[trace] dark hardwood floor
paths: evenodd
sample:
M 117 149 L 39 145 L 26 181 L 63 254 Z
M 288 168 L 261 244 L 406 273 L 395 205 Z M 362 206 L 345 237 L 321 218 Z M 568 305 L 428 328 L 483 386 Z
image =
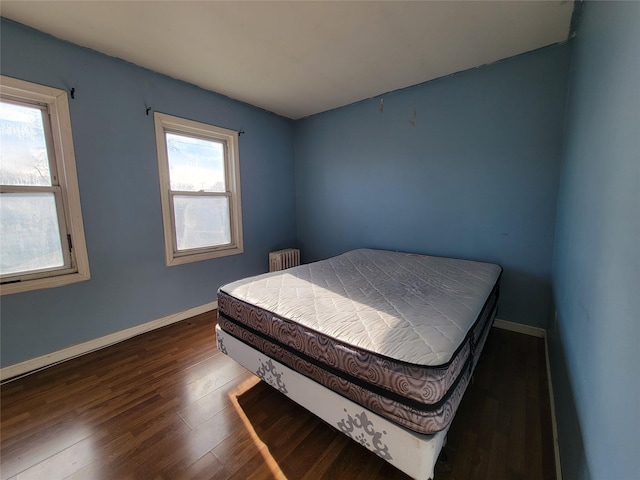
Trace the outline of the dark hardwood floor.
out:
M 244 479 L 408 479 L 406 476 L 263 383 L 216 349 L 213 311 L 6 383 L 0 387 L 0 478 L 5 479 Z M 449 459 L 436 466 L 436 480 L 461 479 L 555 479 L 554 459 L 543 340 L 494 328 L 451 428 L 445 450 Z

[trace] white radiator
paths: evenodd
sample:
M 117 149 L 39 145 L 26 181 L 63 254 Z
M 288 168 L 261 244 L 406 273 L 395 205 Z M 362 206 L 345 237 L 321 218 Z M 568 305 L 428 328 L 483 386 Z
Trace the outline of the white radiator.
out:
M 269 271 L 271 272 L 278 271 L 293 267 L 300 265 L 300 249 L 287 249 L 271 252 L 269 254 Z

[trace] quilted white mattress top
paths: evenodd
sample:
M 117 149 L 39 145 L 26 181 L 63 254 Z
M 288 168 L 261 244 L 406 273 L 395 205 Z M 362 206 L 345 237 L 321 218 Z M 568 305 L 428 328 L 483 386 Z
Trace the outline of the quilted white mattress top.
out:
M 277 272 L 268 273 L 234 282 L 221 287 L 222 291 L 239 299 L 301 324 L 330 337 L 366 350 L 398 360 L 419 365 L 436 366 L 449 361 L 478 317 L 501 272 L 501 267 L 495 264 L 378 250 L 359 249 L 325 260 Z

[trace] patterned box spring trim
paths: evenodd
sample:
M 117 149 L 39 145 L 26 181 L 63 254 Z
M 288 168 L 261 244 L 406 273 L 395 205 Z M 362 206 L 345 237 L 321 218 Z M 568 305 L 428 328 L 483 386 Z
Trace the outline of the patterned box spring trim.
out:
M 298 372 L 374 412 L 402 426 L 422 434 L 431 434 L 443 430 L 452 420 L 470 380 L 477 356 L 468 356 L 459 375 L 445 398 L 436 404 L 421 405 L 417 402 L 405 399 L 398 395 L 378 389 L 371 385 L 363 385 L 355 379 L 345 378 L 302 356 L 288 348 L 277 344 L 227 318 L 224 314 L 219 313 L 219 325 L 224 331 L 260 351 L 269 357 L 284 364 Z M 483 324 L 483 331 L 478 331 L 478 342 L 474 344 L 474 351 L 479 354 L 483 347 L 496 312 L 494 307 Z
M 352 377 L 358 381 L 375 386 L 421 404 L 436 404 L 443 400 L 463 370 L 487 322 L 492 321 L 492 314 L 498 298 L 498 284 L 497 282 L 483 309 L 464 341 L 448 363 L 436 366 L 425 366 L 406 363 L 364 350 L 325 336 L 292 321 L 235 298 L 221 291 L 218 292 L 218 311 L 238 324 L 246 326 L 255 332 L 322 365 Z M 235 333 L 220 325 L 229 333 Z

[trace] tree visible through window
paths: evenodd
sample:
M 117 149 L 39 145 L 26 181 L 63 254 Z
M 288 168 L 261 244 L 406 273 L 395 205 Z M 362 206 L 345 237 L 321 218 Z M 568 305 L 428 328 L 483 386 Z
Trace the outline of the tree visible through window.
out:
M 62 267 L 65 262 L 63 244 L 67 242 L 65 224 L 60 225 L 56 199 L 57 187 L 56 176 L 51 174 L 44 127 L 47 114 L 46 110 L 33 106 L 13 104 L 2 100 L 0 104 L 0 183 L 3 188 L 0 206 L 0 274 L 5 275 Z M 6 185 L 14 188 L 5 189 Z
M 2 76 L 0 107 L 0 278 L 3 294 L 64 284 L 87 279 L 89 276 L 81 217 L 66 92 Z
M 165 245 L 168 266 L 242 252 L 242 228 L 240 210 L 238 148 L 238 138 L 236 132 L 163 114 L 156 113 L 155 118 L 163 212 L 165 227 Z

